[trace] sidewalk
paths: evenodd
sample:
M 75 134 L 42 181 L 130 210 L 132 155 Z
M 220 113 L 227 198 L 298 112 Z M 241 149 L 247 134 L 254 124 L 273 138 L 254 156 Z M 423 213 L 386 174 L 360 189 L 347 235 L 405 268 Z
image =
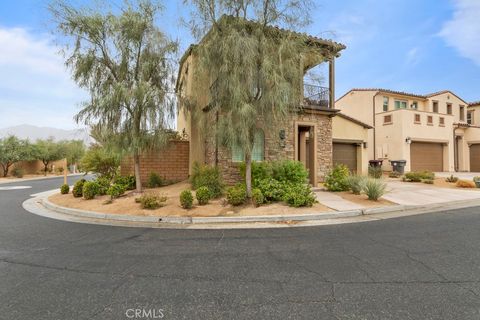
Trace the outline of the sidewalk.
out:
M 366 207 L 347 200 L 331 192 L 321 191 L 315 191 L 317 201 L 326 206 L 337 211 L 345 211 L 363 209 Z

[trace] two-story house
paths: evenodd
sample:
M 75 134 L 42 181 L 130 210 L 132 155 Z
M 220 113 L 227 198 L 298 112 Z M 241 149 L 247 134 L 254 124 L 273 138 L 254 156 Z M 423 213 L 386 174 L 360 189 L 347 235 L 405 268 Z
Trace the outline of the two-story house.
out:
M 352 89 L 336 101 L 336 107 L 346 114 L 371 125 L 374 129 L 369 132 L 368 143 L 368 155 L 370 159 L 383 160 L 384 170 L 391 170 L 389 160 L 407 160 L 406 171 L 428 170 L 437 172 L 446 171 L 480 171 L 480 165 L 475 165 L 475 159 L 480 159 L 480 131 L 475 126 L 475 114 L 478 104 L 469 104 L 451 91 L 445 91 L 424 95 L 415 94 L 384 89 Z
M 310 173 L 310 181 L 313 185 L 322 180 L 324 175 L 331 167 L 334 161 L 333 152 L 333 119 L 340 112 L 334 108 L 334 98 L 335 60 L 346 47 L 342 44 L 308 35 L 309 55 L 305 56 L 299 52 L 302 57 L 298 73 L 302 80 L 308 70 L 322 63 L 329 63 L 328 88 L 303 84 L 304 99 L 298 102 L 300 107 L 298 111 L 290 114 L 288 121 L 279 127 L 268 131 L 262 127 L 262 119 L 258 119 L 258 125 L 252 157 L 253 161 L 269 161 L 285 159 L 302 161 Z M 194 77 L 195 72 L 200 72 L 198 66 L 199 52 L 198 47 L 205 41 L 205 37 L 199 44 L 190 46 L 181 59 L 176 88 L 179 103 L 177 118 L 177 130 L 188 135 L 190 142 L 190 173 L 194 162 L 220 166 L 224 179 L 230 184 L 240 180 L 238 166 L 244 159 L 242 150 L 227 150 L 203 128 L 214 128 L 221 114 L 212 115 L 208 107 L 212 80 L 206 73 L 200 82 L 198 74 Z M 356 170 L 363 170 L 367 159 L 364 147 L 370 126 L 359 121 L 343 116 L 336 121 L 337 127 L 344 128 L 343 122 L 350 123 L 352 130 L 339 130 L 337 143 L 347 147 L 342 148 L 337 146 L 337 162 L 345 161 Z M 197 102 L 194 107 L 203 110 L 201 119 L 194 117 L 185 104 L 188 100 Z M 295 32 L 270 26 L 274 32 L 287 32 L 291 34 Z M 193 86 L 204 86 L 204 90 L 193 90 Z M 220 19 L 233 19 L 230 17 L 223 17 Z M 200 98 L 198 92 L 203 93 Z M 198 95 L 191 99 L 192 95 Z

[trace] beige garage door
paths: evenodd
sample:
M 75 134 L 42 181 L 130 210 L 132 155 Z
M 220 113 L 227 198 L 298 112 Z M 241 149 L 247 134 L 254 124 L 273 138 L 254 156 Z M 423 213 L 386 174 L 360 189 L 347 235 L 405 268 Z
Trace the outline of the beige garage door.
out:
M 475 144 L 470 146 L 470 171 L 473 172 L 480 172 L 480 144 Z
M 435 143 L 413 142 L 410 147 L 411 157 L 411 171 L 421 171 L 426 170 L 430 171 L 439 172 L 443 171 L 443 144 Z
M 356 144 L 338 143 L 333 142 L 333 165 L 339 164 L 343 164 L 347 166 L 352 172 L 357 172 L 357 148 Z

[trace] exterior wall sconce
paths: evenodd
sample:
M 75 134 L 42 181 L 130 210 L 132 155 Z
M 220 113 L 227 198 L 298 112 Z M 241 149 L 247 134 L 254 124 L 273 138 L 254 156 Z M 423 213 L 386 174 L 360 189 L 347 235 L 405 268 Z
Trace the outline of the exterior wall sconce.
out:
M 405 140 L 406 143 L 410 145 L 412 143 L 412 139 L 409 137 L 408 136 Z
M 280 146 L 281 148 L 285 148 L 286 147 L 286 143 L 285 141 L 286 137 L 286 133 L 284 129 L 281 129 L 279 132 Z
M 367 149 L 367 142 L 363 142 L 363 148 L 366 149 Z

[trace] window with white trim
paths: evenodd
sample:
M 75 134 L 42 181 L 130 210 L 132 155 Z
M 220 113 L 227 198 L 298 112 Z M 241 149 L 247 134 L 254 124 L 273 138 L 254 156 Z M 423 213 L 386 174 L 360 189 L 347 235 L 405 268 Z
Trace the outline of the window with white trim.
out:
M 261 129 L 257 129 L 255 133 L 254 139 L 254 143 L 252 151 L 252 161 L 264 161 L 264 144 L 265 140 L 264 131 Z M 236 145 L 232 148 L 232 162 L 241 162 L 245 161 L 245 157 L 244 150 L 240 146 Z
M 408 103 L 407 101 L 399 100 L 395 100 L 395 109 L 407 109 L 407 105 Z

